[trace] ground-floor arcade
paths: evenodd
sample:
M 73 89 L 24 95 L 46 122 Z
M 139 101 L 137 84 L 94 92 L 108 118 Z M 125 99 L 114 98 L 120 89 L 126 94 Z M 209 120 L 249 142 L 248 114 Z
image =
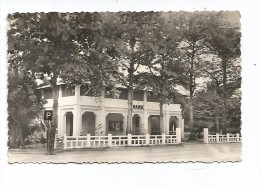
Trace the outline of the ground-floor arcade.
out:
M 88 133 L 92 136 L 102 136 L 110 134 L 115 135 L 126 135 L 127 121 L 127 109 L 103 109 L 80 107 L 82 108 L 77 108 L 63 108 L 59 109 L 59 117 L 58 132 L 59 136 L 63 136 L 65 134 L 68 136 L 86 136 Z M 181 128 L 181 134 L 184 138 L 184 121 L 182 117 L 181 113 L 172 111 L 164 110 L 164 123 L 160 125 L 159 111 L 154 110 L 142 109 L 143 110 L 134 109 L 132 119 L 131 134 L 139 135 L 142 134 L 158 135 L 163 134 L 174 134 L 176 128 Z

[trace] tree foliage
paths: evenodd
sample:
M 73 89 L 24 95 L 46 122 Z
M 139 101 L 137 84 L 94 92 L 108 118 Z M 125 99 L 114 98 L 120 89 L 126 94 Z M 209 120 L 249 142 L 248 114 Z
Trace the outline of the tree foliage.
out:
M 66 82 L 74 84 L 89 83 L 96 94 L 102 94 L 106 85 L 111 82 L 110 77 L 113 76 L 113 63 L 98 45 L 98 26 L 101 20 L 98 13 L 79 13 L 34 13 L 32 14 L 28 13 L 24 14 L 18 13 L 8 15 L 10 26 L 8 33 L 9 66 L 12 68 L 18 68 L 22 67 L 31 72 L 32 76 L 36 78 L 40 76 L 47 75 L 50 79 L 50 83 L 53 90 L 53 114 L 53 121 L 50 130 L 50 154 L 53 153 L 53 148 L 54 138 L 58 121 L 58 117 L 57 113 L 58 109 L 58 91 L 57 82 L 58 78 L 62 78 Z
M 225 133 L 228 122 L 228 117 L 227 119 L 230 98 L 234 95 L 235 91 L 241 87 L 241 76 L 240 53 L 241 55 L 240 46 L 240 38 L 241 34 L 239 25 L 230 23 L 229 21 L 224 20 L 224 13 L 220 12 L 216 18 L 212 20 L 212 21 L 208 27 L 209 36 L 206 41 L 206 43 L 212 53 L 212 59 L 206 66 L 208 70 L 206 68 L 205 74 L 209 77 L 216 87 L 217 94 L 223 101 L 222 114 L 221 112 L 222 118 L 223 129 Z
M 133 91 L 138 87 L 142 89 L 147 88 L 152 90 L 153 94 L 160 97 L 160 107 L 161 123 L 163 117 L 162 104 L 180 99 L 180 95 L 176 90 L 176 84 L 183 87 L 189 91 L 189 100 L 183 99 L 179 100 L 189 113 L 190 132 L 193 132 L 193 111 L 196 116 L 205 116 L 210 117 L 218 115 L 215 119 L 222 118 L 223 127 L 230 120 L 227 116 L 233 103 L 240 101 L 234 99 L 234 95 L 241 83 L 240 70 L 240 33 L 238 25 L 234 25 L 224 19 L 226 13 L 220 12 L 172 12 L 168 13 L 150 12 L 83 13 L 63 13 L 52 12 L 48 13 L 15 13 L 8 16 L 9 23 L 8 40 L 9 85 L 14 87 L 9 88 L 9 102 L 15 107 L 8 112 L 11 117 L 16 109 L 21 110 L 15 100 L 16 89 L 22 86 L 20 80 L 27 81 L 27 91 L 31 92 L 37 86 L 32 82 L 38 78 L 45 79 L 47 78 L 53 90 L 53 107 L 54 115 L 51 129 L 52 143 L 58 122 L 57 112 L 58 108 L 58 89 L 57 82 L 59 78 L 69 85 L 77 85 L 88 84 L 88 88 L 96 96 L 106 95 L 107 91 L 111 93 L 116 93 L 115 87 L 118 83 L 128 88 L 128 108 L 127 133 L 131 132 L 132 119 Z M 42 100 L 36 100 L 31 95 L 26 97 L 36 103 L 38 110 L 27 118 L 34 118 L 42 107 Z M 200 91 L 199 82 L 202 79 L 209 82 L 204 90 Z
M 33 120 L 40 116 L 42 112 L 43 106 L 45 102 L 42 98 L 40 92 L 36 89 L 37 85 L 33 77 L 28 72 L 21 68 L 19 70 L 13 69 L 9 66 L 8 70 L 8 114 L 9 114 L 8 118 L 9 124 L 8 122 L 9 132 L 9 148 L 17 148 L 21 146 L 23 149 L 25 146 L 24 141 L 30 133 L 29 128 L 29 124 L 33 123 Z

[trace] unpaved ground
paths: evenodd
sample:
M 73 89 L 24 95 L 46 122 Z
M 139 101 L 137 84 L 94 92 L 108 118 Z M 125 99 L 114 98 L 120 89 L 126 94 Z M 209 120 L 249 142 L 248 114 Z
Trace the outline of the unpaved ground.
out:
M 68 162 L 81 163 L 85 162 L 92 163 L 96 162 L 101 163 L 107 162 L 111 163 L 116 162 L 120 163 L 125 162 L 139 163 L 146 162 L 189 162 L 193 161 L 208 162 L 219 161 L 217 162 L 225 161 L 241 161 L 241 143 L 215 144 L 191 143 L 182 143 L 181 145 L 163 146 L 141 147 L 123 147 L 104 149 L 92 149 L 70 150 L 58 152 L 54 155 L 46 155 L 45 149 L 37 150 L 9 150 L 9 163 L 21 162 L 42 163 L 44 162 L 49 163 L 66 163 Z

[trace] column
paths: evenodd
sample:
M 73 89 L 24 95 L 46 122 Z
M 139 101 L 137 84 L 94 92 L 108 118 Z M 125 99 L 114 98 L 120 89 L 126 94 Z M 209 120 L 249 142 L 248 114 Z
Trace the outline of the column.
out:
M 58 136 L 63 136 L 65 132 L 64 129 L 64 112 L 61 110 L 59 110 L 58 117 Z
M 143 133 L 148 134 L 148 120 L 147 105 L 147 93 L 145 89 L 144 92 L 144 96 L 143 94 L 144 98 L 143 100 L 144 106 L 142 121 L 142 127 L 143 131 L 141 132 L 145 132 Z
M 216 133 L 216 143 L 219 143 L 219 133 Z
M 64 135 L 64 143 L 63 141 L 64 147 L 62 148 L 66 149 L 67 147 L 67 138 L 66 133 L 62 134 Z
M 204 143 L 208 143 L 208 128 L 204 128 L 203 130 L 204 136 Z
M 169 118 L 170 120 L 169 114 L 169 110 L 168 103 L 166 107 L 165 121 L 165 134 L 168 135 L 169 135 Z
M 160 124 L 160 128 L 161 134 L 165 134 L 165 111 L 167 108 L 166 109 L 166 104 L 163 104 L 163 122 L 164 123 Z
M 108 134 L 108 147 L 112 147 L 112 135 L 110 134 Z
M 147 95 L 146 90 L 144 90 L 143 99 L 144 109 L 147 103 Z
M 184 138 L 184 125 L 182 117 L 182 115 L 180 114 L 177 115 L 178 121 L 178 126 L 176 127 L 180 128 L 181 132 L 181 137 Z
M 96 127 L 95 135 L 100 136 L 108 135 L 106 133 L 106 117 L 107 115 L 105 111 L 104 102 L 104 96 L 101 96 L 100 99 L 101 100 L 100 103 L 100 107 L 98 111 L 96 113 L 96 120 L 95 129 Z
M 60 86 L 59 89 L 59 97 L 61 100 L 62 96 L 62 86 Z
M 127 121 L 127 113 L 124 113 L 123 116 L 123 134 L 126 135 Z
M 150 133 L 149 132 L 148 129 L 148 113 L 146 109 L 144 109 L 143 116 L 143 120 L 142 118 L 143 124 L 143 130 L 145 131 L 142 131 L 146 134 Z
M 149 145 L 150 141 L 150 137 L 148 133 L 147 132 L 145 139 L 146 139 L 146 143 L 144 144 Z
M 181 131 L 181 135 L 183 139 L 184 137 L 184 119 L 180 120 L 182 121 Z
M 164 132 L 162 135 L 162 144 L 165 144 L 165 140 L 166 142 L 165 138 L 166 139 Z
M 100 123 L 102 127 L 101 126 L 102 132 L 98 135 L 106 135 L 107 128 L 106 119 L 106 115 L 107 117 L 105 110 L 105 109 L 103 106 L 101 111 L 100 109 L 100 115 L 99 113 L 100 121 L 99 125 Z
M 176 135 L 177 141 L 176 142 L 177 144 L 181 143 L 181 129 L 180 128 L 176 128 Z
M 132 139 L 131 134 L 128 134 L 128 146 L 131 146 L 132 144 Z
M 240 136 L 238 132 L 236 135 L 236 138 L 237 142 L 240 142 Z
M 77 136 L 81 134 L 80 133 L 82 129 L 82 117 L 81 113 L 80 96 L 80 86 L 76 85 L 75 88 L 75 103 L 73 115 L 73 136 Z
M 58 136 L 62 136 L 64 135 L 63 126 L 63 116 L 64 114 L 62 110 L 61 111 L 61 106 L 62 100 L 61 102 L 62 96 L 62 86 L 59 87 L 58 96 L 58 127 L 57 125 L 58 132 Z

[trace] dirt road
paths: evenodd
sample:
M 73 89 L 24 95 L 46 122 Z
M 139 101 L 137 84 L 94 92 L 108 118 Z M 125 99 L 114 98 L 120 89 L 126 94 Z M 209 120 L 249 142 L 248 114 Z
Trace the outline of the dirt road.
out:
M 141 147 L 123 147 L 104 149 L 93 149 L 69 150 L 61 152 L 58 152 L 54 155 L 46 155 L 45 150 L 33 150 L 19 151 L 9 150 L 9 163 L 20 162 L 24 162 L 41 163 L 45 162 L 50 163 L 64 163 L 68 162 L 83 163 L 106 162 L 110 163 L 117 162 L 130 162 L 134 163 L 151 162 L 185 162 L 198 161 L 202 162 L 225 161 L 241 161 L 241 143 L 215 144 L 191 143 L 182 143 L 181 145 L 163 146 Z

